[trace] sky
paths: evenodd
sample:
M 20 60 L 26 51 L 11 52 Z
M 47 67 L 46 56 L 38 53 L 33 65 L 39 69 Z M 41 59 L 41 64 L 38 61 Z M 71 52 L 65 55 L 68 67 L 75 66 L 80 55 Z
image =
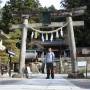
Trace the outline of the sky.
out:
M 45 7 L 45 6 L 48 7 L 52 5 L 54 5 L 56 9 L 60 9 L 60 1 L 62 0 L 39 0 L 42 6 Z M 2 0 L 1 8 L 2 7 L 5 5 L 6 1 L 10 1 L 8 0 Z
M 45 6 L 48 7 L 52 5 L 54 5 L 56 9 L 60 9 L 60 0 L 39 0 L 42 6 L 45 7 Z

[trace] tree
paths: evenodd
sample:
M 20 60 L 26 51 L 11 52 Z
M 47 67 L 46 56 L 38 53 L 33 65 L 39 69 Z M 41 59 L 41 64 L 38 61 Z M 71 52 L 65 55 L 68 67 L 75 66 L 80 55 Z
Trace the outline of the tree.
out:
M 85 28 L 89 30 L 90 28 L 90 1 L 88 0 L 87 0 L 87 4 L 86 2 L 87 7 L 85 15 Z
M 3 8 L 2 19 L 1 23 L 0 28 L 4 30 L 5 33 L 9 33 L 9 29 L 12 24 L 21 23 L 22 21 L 21 16 L 23 13 L 27 13 L 35 10 L 37 11 L 39 9 L 40 5 L 38 0 L 10 0 L 10 2 L 9 0 Z M 20 16 L 19 17 L 15 17 L 12 15 L 16 13 L 19 13 Z
M 67 9 L 70 9 L 78 7 L 86 5 L 85 4 L 85 0 L 61 0 L 61 6 Z
M 75 8 L 83 6 L 87 6 L 87 10 L 86 10 L 84 15 L 79 17 L 80 20 L 81 17 L 81 20 L 84 20 L 84 25 L 85 23 L 84 28 L 78 27 L 80 28 L 74 28 L 75 30 L 74 29 L 76 41 L 77 46 L 83 46 L 81 47 L 90 46 L 90 41 L 89 43 L 90 39 L 90 1 L 88 0 L 62 0 L 61 3 L 61 4 L 64 8 L 69 9 Z M 77 20 L 78 18 L 78 17 L 73 18 Z
M 0 26 L 0 30 L 1 28 L 5 33 L 9 33 L 9 29 L 11 21 L 12 16 L 10 12 L 10 10 L 9 10 L 7 5 L 6 4 L 2 10 L 2 18 Z
M 56 10 L 54 6 L 52 5 L 47 9 L 50 11 L 55 11 Z

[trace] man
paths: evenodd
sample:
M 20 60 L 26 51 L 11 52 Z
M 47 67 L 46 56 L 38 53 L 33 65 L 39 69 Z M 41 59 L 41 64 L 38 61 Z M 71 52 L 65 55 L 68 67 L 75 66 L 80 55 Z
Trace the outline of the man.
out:
M 51 78 L 54 79 L 54 69 L 53 65 L 55 56 L 50 47 L 48 50 L 48 53 L 46 55 L 46 60 L 45 58 L 47 72 L 47 76 L 46 79 L 49 79 L 50 78 L 50 74 L 51 74 Z

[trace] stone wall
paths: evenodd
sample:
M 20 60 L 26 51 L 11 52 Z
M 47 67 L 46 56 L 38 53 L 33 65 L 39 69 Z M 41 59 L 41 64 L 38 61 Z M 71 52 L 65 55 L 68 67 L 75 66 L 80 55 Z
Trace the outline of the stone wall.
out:
M 71 72 L 71 59 L 67 57 L 63 57 L 61 58 L 56 60 L 56 62 L 55 73 L 67 73 Z M 87 63 L 87 69 L 89 73 L 90 70 L 90 57 L 77 57 L 77 61 L 86 61 Z M 83 71 L 81 70 L 85 71 L 86 67 L 77 67 L 79 71 L 80 70 Z

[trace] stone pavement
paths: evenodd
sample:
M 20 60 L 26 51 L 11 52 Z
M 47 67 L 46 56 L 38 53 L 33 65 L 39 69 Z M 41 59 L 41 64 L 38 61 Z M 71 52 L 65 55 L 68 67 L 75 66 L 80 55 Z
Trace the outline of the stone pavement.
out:
M 21 78 L 17 79 L 19 78 L 7 78 L 3 77 L 5 78 L 0 78 L 0 90 L 90 90 L 90 88 L 84 88 L 80 87 L 73 83 L 73 81 L 74 80 L 74 81 L 78 79 L 66 79 L 68 78 L 65 79 L 64 77 L 67 77 L 64 75 L 56 74 L 55 77 L 55 79 L 45 79 L 46 75 L 44 74 L 33 74 L 30 79 L 23 78 L 19 79 Z M 85 83 L 87 81 L 86 79 Z M 70 80 L 71 80 L 72 80 L 71 82 Z

